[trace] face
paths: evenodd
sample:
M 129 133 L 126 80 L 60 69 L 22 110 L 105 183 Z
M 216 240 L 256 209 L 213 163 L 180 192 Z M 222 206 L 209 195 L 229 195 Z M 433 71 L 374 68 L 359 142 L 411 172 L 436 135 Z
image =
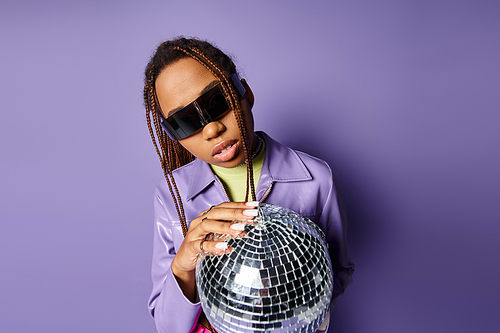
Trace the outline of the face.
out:
M 217 84 L 218 82 L 211 72 L 193 58 L 183 58 L 173 63 L 162 70 L 155 82 L 156 92 L 163 116 L 166 117 L 173 111 L 183 107 Z M 181 145 L 198 158 L 210 164 L 231 168 L 240 165 L 245 160 L 243 145 L 233 110 L 231 110 L 222 117 L 208 124 L 197 132 L 179 141 Z M 244 113 L 249 146 L 253 149 L 257 142 L 254 138 L 254 126 L 251 111 L 251 102 L 253 105 L 253 95 L 246 82 L 241 80 L 246 89 L 245 95 L 240 101 Z

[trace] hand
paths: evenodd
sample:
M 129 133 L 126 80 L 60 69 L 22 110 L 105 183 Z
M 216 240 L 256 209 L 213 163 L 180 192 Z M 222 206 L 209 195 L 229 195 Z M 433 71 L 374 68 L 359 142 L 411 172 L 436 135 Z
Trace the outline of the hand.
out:
M 180 286 L 186 296 L 193 300 L 195 293 L 194 275 L 197 257 L 200 252 L 209 252 L 219 254 L 229 253 L 232 249 L 228 246 L 226 242 L 210 241 L 205 240 L 206 236 L 211 233 L 218 234 L 224 234 L 237 236 L 242 235 L 246 224 L 251 222 L 257 214 L 257 210 L 258 202 L 224 202 L 208 210 L 203 212 L 195 219 L 191 223 L 187 233 L 179 249 L 172 262 L 171 268 L 174 275 L 176 276 Z

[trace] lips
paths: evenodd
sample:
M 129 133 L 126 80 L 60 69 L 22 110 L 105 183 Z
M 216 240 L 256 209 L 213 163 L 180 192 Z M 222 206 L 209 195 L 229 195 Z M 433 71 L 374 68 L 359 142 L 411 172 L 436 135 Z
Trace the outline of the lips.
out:
M 238 149 L 239 144 L 237 140 L 228 140 L 220 143 L 213 148 L 212 152 L 212 156 L 218 160 L 222 162 L 225 162 L 230 160 L 235 157 Z

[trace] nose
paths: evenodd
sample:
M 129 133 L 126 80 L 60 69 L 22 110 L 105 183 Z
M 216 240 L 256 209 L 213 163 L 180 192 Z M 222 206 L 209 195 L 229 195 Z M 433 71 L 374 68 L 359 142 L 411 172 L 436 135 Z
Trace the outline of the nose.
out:
M 214 121 L 209 123 L 202 129 L 203 137 L 205 140 L 209 140 L 217 137 L 223 133 L 226 129 L 225 125 L 222 122 L 218 121 Z

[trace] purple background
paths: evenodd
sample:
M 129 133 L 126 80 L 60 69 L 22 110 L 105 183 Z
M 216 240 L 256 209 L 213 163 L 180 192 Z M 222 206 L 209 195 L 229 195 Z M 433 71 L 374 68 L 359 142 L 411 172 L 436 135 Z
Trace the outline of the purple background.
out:
M 152 201 L 154 185 L 163 176 L 147 131 L 142 102 L 142 72 L 154 48 L 165 39 L 182 34 L 198 36 L 214 41 L 224 50 L 232 53 L 256 95 L 255 116 L 257 129 L 264 130 L 279 141 L 327 160 L 334 169 L 350 215 L 349 242 L 353 261 L 357 264 L 353 283 L 338 303 L 332 319 L 337 332 L 368 333 L 407 332 L 496 332 L 500 326 L 500 247 L 497 240 L 500 235 L 500 30 L 498 1 L 423 0 L 339 1 L 67 1 L 2 1 L 0 8 L 0 332 L 155 332 L 146 307 L 151 285 L 149 276 L 152 247 Z

